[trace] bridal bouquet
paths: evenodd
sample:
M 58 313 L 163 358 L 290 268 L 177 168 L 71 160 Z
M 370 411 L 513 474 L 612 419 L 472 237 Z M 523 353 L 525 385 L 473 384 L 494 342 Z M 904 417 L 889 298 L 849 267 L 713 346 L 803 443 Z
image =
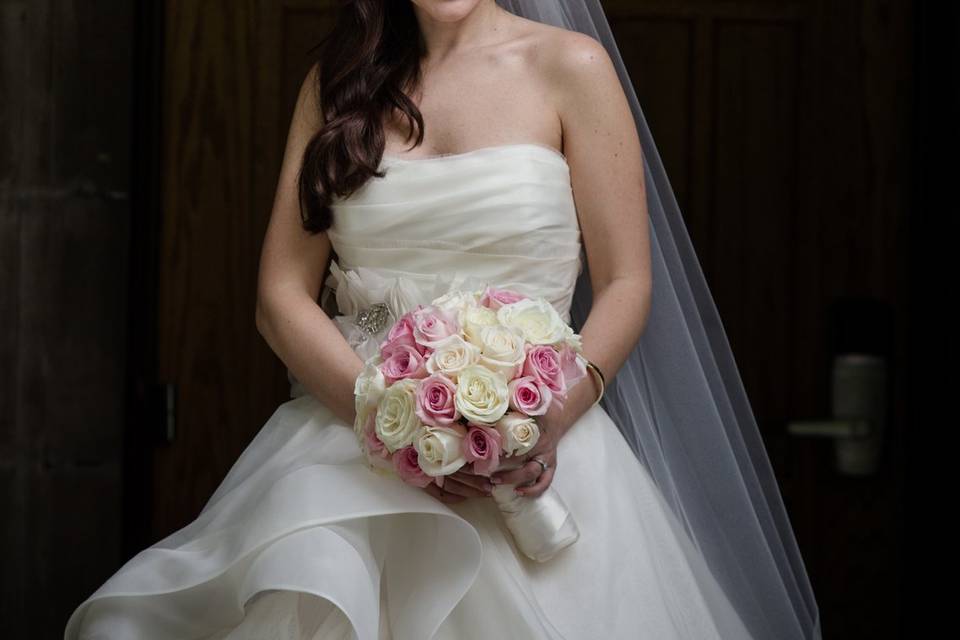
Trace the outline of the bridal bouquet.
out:
M 540 433 L 535 417 L 545 414 L 554 401 L 561 408 L 569 390 L 587 375 L 580 339 L 545 298 L 530 298 L 514 291 L 487 286 L 481 289 L 451 291 L 404 314 L 390 327 L 376 354 L 368 358 L 355 384 L 356 421 L 353 429 L 370 468 L 423 488 L 432 481 L 442 487 L 444 477 L 464 467 L 474 474 L 489 475 L 496 470 L 520 466 L 520 458 L 537 444 Z M 552 485 L 538 497 L 515 495 L 513 485 L 495 485 L 491 492 L 519 548 L 529 557 L 543 562 L 579 538 L 579 531 L 566 505 Z

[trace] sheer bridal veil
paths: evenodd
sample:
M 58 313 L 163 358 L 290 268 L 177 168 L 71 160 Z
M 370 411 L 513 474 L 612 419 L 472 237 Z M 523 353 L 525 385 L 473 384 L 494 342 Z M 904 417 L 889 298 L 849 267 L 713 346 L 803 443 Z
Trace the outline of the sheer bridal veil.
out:
M 501 7 L 519 16 L 590 35 L 605 46 L 617 70 L 636 122 L 644 156 L 653 274 L 652 310 L 645 332 L 619 372 L 609 381 L 602 404 L 656 483 L 687 535 L 702 558 L 755 640 L 809 640 L 821 638 L 818 608 L 772 469 L 722 325 L 651 134 L 599 0 L 496 0 Z M 576 331 L 584 324 L 593 297 L 586 266 L 576 285 L 571 314 Z

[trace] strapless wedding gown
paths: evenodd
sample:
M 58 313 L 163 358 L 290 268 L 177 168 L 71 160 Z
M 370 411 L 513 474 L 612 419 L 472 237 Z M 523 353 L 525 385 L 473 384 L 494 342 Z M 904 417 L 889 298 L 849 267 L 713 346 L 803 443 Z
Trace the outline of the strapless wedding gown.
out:
M 291 400 L 281 404 L 245 450 L 195 521 L 135 556 L 74 611 L 64 632 L 67 639 L 349 640 L 612 639 L 691 640 L 751 638 L 644 468 L 601 405 L 590 408 L 560 441 L 554 483 L 580 528 L 580 539 L 544 564 L 519 553 L 492 498 L 482 497 L 446 505 L 418 488 L 371 470 L 362 458 L 351 425 L 343 423 L 292 377 Z M 358 354 L 366 358 L 378 342 L 357 327 L 357 314 L 375 302 L 386 302 L 395 314 L 456 288 L 487 282 L 549 299 L 568 322 L 575 283 L 582 264 L 581 241 L 567 161 L 557 150 L 539 144 L 509 144 L 460 153 L 413 159 L 385 156 L 385 174 L 334 205 L 335 223 L 328 233 L 337 256 L 327 283 L 336 287 L 337 325 Z

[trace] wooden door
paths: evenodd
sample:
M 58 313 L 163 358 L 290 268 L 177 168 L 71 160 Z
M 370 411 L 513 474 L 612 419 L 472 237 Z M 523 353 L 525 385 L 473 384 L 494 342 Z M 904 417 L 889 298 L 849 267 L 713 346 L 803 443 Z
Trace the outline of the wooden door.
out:
M 833 441 L 800 439 L 787 433 L 788 422 L 829 417 L 831 360 L 837 339 L 830 312 L 835 301 L 856 297 L 872 299 L 890 316 L 904 316 L 905 237 L 897 232 L 906 219 L 910 159 L 911 7 L 907 1 L 828 2 L 824 0 L 707 2 L 692 0 L 665 2 L 624 0 L 603 2 L 666 167 L 718 307 L 780 485 L 820 607 L 825 638 L 893 637 L 896 633 L 896 554 L 900 543 L 896 518 L 903 466 L 901 441 L 905 419 L 904 376 L 894 374 L 884 451 L 877 475 L 858 478 L 842 476 L 834 467 Z M 899 323 L 887 360 L 891 372 L 905 365 L 905 332 Z
M 258 258 L 272 203 L 284 142 L 299 84 L 309 66 L 306 53 L 329 23 L 328 3 L 220 0 L 201 3 L 171 0 L 166 5 L 164 98 L 163 205 L 159 315 L 159 378 L 174 390 L 175 405 L 172 438 L 153 451 L 152 538 L 157 538 L 180 527 L 194 518 L 242 450 L 289 392 L 284 367 L 257 332 L 254 322 Z

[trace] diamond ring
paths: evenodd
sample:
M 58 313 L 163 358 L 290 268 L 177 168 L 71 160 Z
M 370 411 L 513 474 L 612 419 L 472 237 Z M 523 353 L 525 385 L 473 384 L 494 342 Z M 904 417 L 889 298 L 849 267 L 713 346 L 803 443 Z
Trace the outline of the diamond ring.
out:
M 530 459 L 530 461 L 534 461 L 540 464 L 542 468 L 540 475 L 542 475 L 549 467 L 549 466 L 545 461 L 538 457 L 534 457 Z

